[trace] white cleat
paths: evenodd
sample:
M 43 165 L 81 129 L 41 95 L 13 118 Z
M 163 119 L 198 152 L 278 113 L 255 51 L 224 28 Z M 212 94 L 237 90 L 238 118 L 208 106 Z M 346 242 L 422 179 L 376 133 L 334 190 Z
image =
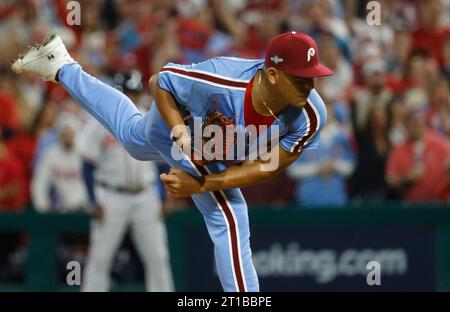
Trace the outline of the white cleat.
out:
M 56 82 L 56 75 L 59 69 L 65 64 L 76 63 L 76 62 L 69 54 L 60 37 L 55 34 L 50 34 L 43 42 L 32 47 L 25 53 L 19 56 L 13 63 L 11 67 L 14 72 L 19 74 L 25 72 L 38 74 L 46 81 L 51 81 Z

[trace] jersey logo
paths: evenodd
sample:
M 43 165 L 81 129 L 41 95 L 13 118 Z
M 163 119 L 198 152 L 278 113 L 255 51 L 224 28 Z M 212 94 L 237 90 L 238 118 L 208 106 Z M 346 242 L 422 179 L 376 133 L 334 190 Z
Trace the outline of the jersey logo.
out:
M 274 55 L 276 56 L 273 56 L 269 59 L 276 64 L 278 64 L 284 61 L 283 58 L 278 57 L 278 55 Z
M 311 58 L 311 57 L 315 55 L 315 49 L 311 47 L 312 48 L 308 49 L 307 54 L 307 62 L 310 62 Z

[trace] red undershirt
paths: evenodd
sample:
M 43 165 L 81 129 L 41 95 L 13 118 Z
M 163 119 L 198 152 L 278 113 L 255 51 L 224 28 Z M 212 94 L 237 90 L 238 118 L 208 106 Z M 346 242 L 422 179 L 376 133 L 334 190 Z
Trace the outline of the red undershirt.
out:
M 275 118 L 274 116 L 263 116 L 256 112 L 253 106 L 252 101 L 252 90 L 254 79 L 253 77 L 248 84 L 246 88 L 244 103 L 244 121 L 246 126 L 251 125 L 255 125 L 257 129 L 257 133 L 258 133 L 260 125 L 264 125 L 268 126 L 274 122 Z

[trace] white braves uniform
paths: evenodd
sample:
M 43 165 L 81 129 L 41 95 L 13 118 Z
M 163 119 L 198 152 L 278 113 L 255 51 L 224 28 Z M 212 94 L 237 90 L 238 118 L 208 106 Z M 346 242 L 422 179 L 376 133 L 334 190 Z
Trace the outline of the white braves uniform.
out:
M 167 236 L 165 226 L 161 217 L 161 202 L 157 188 L 154 183 L 156 178 L 156 168 L 153 163 L 140 161 L 133 159 L 111 134 L 94 119 L 88 121 L 79 138 L 83 157 L 95 165 L 94 178 L 95 184 L 94 191 L 97 203 L 104 209 L 104 220 L 93 220 L 91 226 L 90 248 L 81 291 L 109 291 L 109 286 L 111 265 L 115 254 L 126 232 L 128 225 L 130 225 L 132 238 L 144 266 L 145 272 L 146 287 L 148 291 L 173 291 L 174 289 L 167 245 Z
M 88 200 L 87 192 L 81 175 L 82 159 L 75 145 L 71 150 L 65 150 L 59 142 L 49 148 L 35 169 L 31 185 L 31 194 L 35 209 L 40 212 L 48 212 L 52 206 L 50 195 L 50 188 L 53 186 L 56 192 L 56 210 L 62 212 L 78 210 L 86 207 Z

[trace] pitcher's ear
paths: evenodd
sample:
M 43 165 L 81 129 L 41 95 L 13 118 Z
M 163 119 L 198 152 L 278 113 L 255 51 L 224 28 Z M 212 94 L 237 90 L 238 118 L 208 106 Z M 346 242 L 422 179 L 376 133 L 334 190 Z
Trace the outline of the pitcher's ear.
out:
M 265 72 L 266 77 L 270 84 L 275 85 L 279 79 L 280 78 L 280 74 L 279 70 L 273 67 L 270 67 L 266 69 Z

